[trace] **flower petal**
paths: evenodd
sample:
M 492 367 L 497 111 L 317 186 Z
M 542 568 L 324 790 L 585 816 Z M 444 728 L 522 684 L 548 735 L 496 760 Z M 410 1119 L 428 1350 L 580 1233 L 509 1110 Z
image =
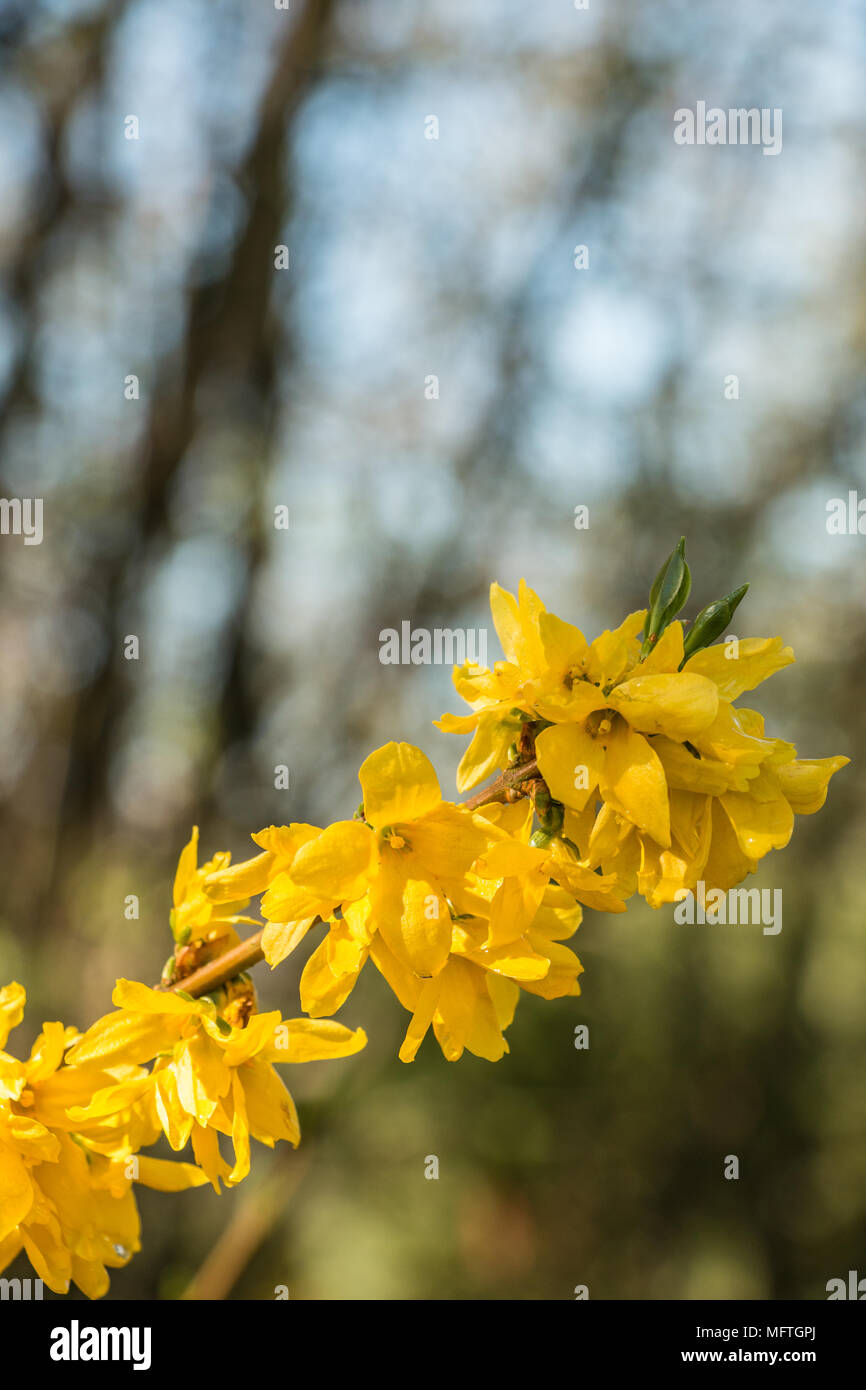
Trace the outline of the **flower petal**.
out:
M 229 1166 L 220 1153 L 217 1132 L 190 1121 L 192 1145 L 196 1161 L 205 1173 L 216 1192 L 220 1193 L 220 1179 L 227 1181 L 230 1171 Z
M 523 722 L 501 714 L 499 706 L 471 718 L 477 725 L 472 741 L 462 755 L 457 772 L 457 788 L 462 794 L 506 765 L 510 747 L 518 739 Z
M 746 855 L 743 851 L 730 819 L 720 799 L 713 797 L 712 810 L 712 827 L 710 849 L 704 871 L 704 878 L 707 889 L 720 889 L 725 891 L 739 883 L 757 867 L 757 860 Z
M 23 1017 L 26 1000 L 26 994 L 24 988 L 18 983 L 14 981 L 0 989 L 0 1050 L 4 1049 L 10 1032 L 19 1025 Z
M 635 674 L 677 673 L 683 660 L 684 650 L 683 625 L 678 619 L 667 626 L 656 644 L 645 659 L 635 669 Z
M 580 995 L 578 977 L 583 971 L 583 967 L 578 957 L 567 947 L 558 942 L 538 940 L 531 931 L 530 939 L 548 958 L 548 971 L 541 980 L 522 982 L 522 988 L 545 999 L 552 999 Z
M 765 779 L 756 779 L 755 786 L 760 795 L 752 793 L 727 793 L 721 797 L 721 803 L 729 818 L 743 854 L 753 860 L 758 860 L 771 850 L 784 847 L 790 839 L 794 823 L 794 813 L 781 791 L 773 795 L 769 789 L 764 797 Z
M 552 673 L 563 676 L 574 668 L 587 661 L 589 656 L 589 643 L 580 629 L 549 612 L 541 612 L 539 620 L 539 634 L 545 663 Z
M 227 1185 L 236 1185 L 248 1175 L 250 1170 L 250 1134 L 244 1090 L 238 1070 L 232 1070 L 231 1082 L 233 1111 L 232 1116 L 231 1136 L 235 1157 L 235 1163 L 226 1180 Z
M 367 1041 L 366 1033 L 360 1028 L 353 1030 L 332 1019 L 320 1019 L 300 1018 L 285 1021 L 276 1031 L 278 1036 L 261 1054 L 262 1060 L 281 1063 L 300 1063 L 351 1056 L 363 1049 Z
M 539 634 L 539 620 L 545 611 L 543 603 L 535 592 L 521 578 L 517 599 L 509 592 L 496 583 L 491 584 L 490 593 L 491 615 L 507 662 L 520 667 L 525 675 L 540 673 L 543 663 L 542 646 Z
M 307 920 L 314 921 L 319 916 L 328 917 L 336 904 L 333 898 L 322 898 L 319 894 L 295 884 L 289 871 L 278 874 L 261 900 L 261 911 L 267 921 L 295 926 Z
M 391 951 L 406 965 L 422 978 L 435 975 L 442 969 L 448 957 L 451 939 L 451 921 L 449 909 L 442 893 L 433 883 L 413 874 L 418 871 L 405 852 L 383 851 L 379 875 L 370 893 L 372 918 Z
M 273 854 L 282 868 L 288 868 L 301 846 L 321 834 L 321 828 L 305 823 L 293 823 L 288 826 L 271 826 L 251 835 L 252 840 L 265 851 Z
M 654 739 L 652 745 L 662 764 L 669 788 L 717 795 L 730 790 L 746 791 L 748 787 L 748 777 L 743 770 L 726 762 L 702 755 L 697 757 L 681 744 L 661 736 Z
M 497 946 L 460 952 L 466 959 L 486 969 L 523 983 L 529 981 L 538 981 L 547 975 L 550 963 L 548 957 L 533 950 L 526 936 Z
M 405 1063 L 412 1062 L 431 1025 L 441 991 L 441 977 L 425 981 L 421 989 L 416 1006 L 409 1024 L 398 1054 L 400 1060 Z
M 513 594 L 495 582 L 491 584 L 489 597 L 492 619 L 506 660 L 515 665 L 520 665 L 520 657 L 522 633 L 520 615 L 517 600 Z
M 535 710 L 542 717 L 554 723 L 574 722 L 581 723 L 594 711 L 606 708 L 608 704 L 608 698 L 599 685 L 584 679 L 574 681 L 570 688 L 563 684 L 562 688 L 550 690 L 537 696 L 534 703 Z
M 177 1082 L 178 1098 L 183 1109 L 197 1120 L 199 1124 L 206 1125 L 218 1103 L 228 1093 L 231 1083 L 231 1075 L 217 1044 L 202 1034 L 197 1034 L 183 1040 L 177 1048 L 172 1066 Z
M 249 1130 L 253 1138 L 270 1146 L 280 1140 L 286 1141 L 296 1147 L 300 1141 L 301 1135 L 297 1111 L 291 1095 L 274 1067 L 259 1058 L 243 1068 L 240 1074 L 244 1092 Z
M 791 761 L 775 768 L 773 774 L 784 795 L 796 814 L 811 814 L 819 810 L 825 802 L 830 778 L 851 760 L 842 755 L 820 759 Z
M 684 673 L 698 674 L 713 680 L 723 698 L 729 700 L 737 698 L 743 691 L 752 689 L 777 671 L 792 663 L 795 658 L 791 648 L 783 646 L 781 637 L 760 639 L 752 638 L 740 640 L 735 647 L 726 642 L 697 651 L 684 666 Z
M 360 767 L 359 778 L 362 788 L 366 820 L 379 830 L 396 822 L 411 821 L 431 810 L 442 800 L 437 776 L 431 762 L 420 749 L 407 743 L 390 742 L 368 756 Z
M 411 860 L 413 864 L 439 879 L 445 877 L 462 877 L 479 854 L 483 852 L 488 842 L 488 835 L 470 810 L 447 803 L 442 803 L 429 813 L 413 822 L 407 830 L 411 847 Z
M 751 721 L 741 719 L 739 711 L 725 700 L 721 700 L 715 720 L 700 735 L 696 735 L 694 741 L 700 754 L 731 765 L 751 779 L 755 776 L 764 762 L 774 756 L 778 750 L 776 740 L 768 739 L 747 732 Z
M 154 1099 L 158 1117 L 164 1133 L 172 1149 L 179 1151 L 185 1146 L 195 1125 L 193 1116 L 184 1109 L 180 1101 L 177 1080 L 173 1067 L 168 1066 L 154 1071 Z M 201 1161 L 196 1154 L 197 1162 Z
M 335 922 L 331 926 L 328 934 L 308 959 L 301 976 L 299 989 L 302 1009 L 313 1018 L 329 1017 L 340 1009 L 353 989 L 367 956 L 367 950 L 359 947 L 354 960 L 342 963 L 335 956 L 334 937 L 344 934 L 351 939 L 342 922 Z
M 601 742 L 593 737 L 579 724 L 558 724 L 543 730 L 536 740 L 536 755 L 540 771 L 553 797 L 578 812 L 582 811 L 599 783 L 605 761 L 605 752 Z
M 250 898 L 264 891 L 275 873 L 276 857 L 273 853 L 264 852 L 245 861 L 209 875 L 204 881 L 203 890 L 207 898 L 214 903 L 225 903 L 236 902 L 245 904 Z
M 104 1063 L 112 1066 L 124 1063 L 140 1064 L 149 1060 L 175 1040 L 182 1019 L 134 1012 L 118 1009 L 95 1022 L 68 1053 L 66 1059 L 69 1064 L 80 1066 L 90 1062 Z M 177 998 L 166 991 L 165 998 Z
M 711 725 L 716 716 L 719 700 L 718 690 L 712 681 L 700 675 L 680 673 L 640 675 L 626 681 L 610 692 L 609 704 L 627 720 L 631 727 L 645 734 L 662 734 L 679 743 L 693 739 Z
M 535 917 L 547 886 L 549 874 L 538 868 L 532 871 L 506 878 L 496 891 L 490 909 L 486 946 L 489 950 L 515 941 L 522 937 Z
M 34 1197 L 34 1187 L 27 1167 L 19 1154 L 13 1148 L 0 1148 L 0 1241 L 5 1240 L 24 1220 L 33 1205 Z
M 484 880 L 493 880 L 537 870 L 544 862 L 546 857 L 544 850 L 519 840 L 510 837 L 498 841 L 487 848 L 477 861 L 474 871 Z
M 62 1294 L 68 1292 L 74 1261 L 63 1244 L 56 1229 L 46 1224 L 33 1222 L 22 1229 L 22 1239 L 25 1251 L 36 1273 L 53 1292 Z M 108 1278 L 103 1267 L 95 1263 L 96 1278 L 92 1281 L 93 1296 L 99 1297 L 107 1290 Z M 85 1291 L 90 1295 L 88 1287 Z
M 245 1026 L 232 1028 L 230 1035 L 226 1036 L 215 1022 L 205 1021 L 204 1027 L 213 1041 L 217 1044 L 227 1067 L 234 1068 L 241 1065 L 265 1050 L 274 1038 L 282 1020 L 279 1009 L 265 1013 L 254 1013 Z
M 117 982 L 112 995 L 112 1002 L 119 1008 L 146 1014 L 163 1014 L 192 1015 L 210 1011 L 202 1001 L 187 999 L 176 993 L 154 989 L 141 983 L 120 978 Z
M 176 908 L 181 905 L 196 876 L 199 835 L 199 826 L 193 826 L 191 837 L 181 852 L 179 858 L 173 886 L 173 904 Z
M 643 627 L 646 614 L 644 609 L 629 615 L 617 629 L 605 631 L 591 643 L 586 674 L 588 680 L 606 684 L 619 678 L 633 663 L 638 653 L 635 645 L 637 637 Z
M 434 1033 L 447 1061 L 457 1061 L 466 1047 L 475 1055 L 491 1061 L 499 1060 L 508 1049 L 494 1003 L 488 990 L 488 980 L 495 978 L 471 963 L 455 958 L 443 974 L 442 985 L 433 1021 Z
M 166 1192 L 175 1192 L 204 1185 L 208 1180 L 207 1175 L 198 1167 L 190 1163 L 151 1158 L 145 1155 L 137 1155 L 138 1173 L 137 1181 L 148 1188 Z
M 616 874 L 599 875 L 587 865 L 580 863 L 558 842 L 554 840 L 548 871 L 564 889 L 582 904 L 600 911 L 620 913 L 627 910 L 622 897 L 624 890 Z
M 664 847 L 670 847 L 670 832 L 668 791 L 663 769 L 657 756 L 647 740 L 623 721 L 618 721 L 608 736 L 605 764 L 600 785 L 602 797 L 617 811 L 643 830 Z
M 282 962 L 297 946 L 317 920 L 316 915 L 295 921 L 285 923 L 267 922 L 262 934 L 262 947 L 266 961 L 272 969 Z
M 439 719 L 433 721 L 435 727 L 442 731 L 462 735 L 474 733 L 478 723 L 478 717 L 475 713 L 461 716 L 445 712 Z
M 368 826 L 358 821 L 340 821 L 329 826 L 320 836 L 302 846 L 297 853 L 291 866 L 290 877 L 297 886 L 325 898 L 340 902 L 360 897 L 365 891 L 377 861 L 375 837 Z
M 415 1011 L 423 983 L 413 971 L 394 955 L 379 932 L 375 932 L 372 938 L 370 949 L 370 957 L 403 1007 L 411 1012 Z
M 32 1085 L 45 1080 L 55 1072 L 62 1062 L 66 1044 L 66 1030 L 61 1022 L 48 1022 L 43 1025 L 43 1030 L 37 1037 L 31 1049 L 30 1057 L 26 1065 L 28 1084 Z

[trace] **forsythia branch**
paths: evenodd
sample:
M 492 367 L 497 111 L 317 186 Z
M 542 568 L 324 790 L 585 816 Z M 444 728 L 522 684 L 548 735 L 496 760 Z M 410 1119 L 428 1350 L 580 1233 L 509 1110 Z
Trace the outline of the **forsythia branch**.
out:
M 265 958 L 261 943 L 263 929 L 244 940 L 236 947 L 168 987 L 173 992 L 182 991 L 194 997 L 209 993 L 217 987 L 261 962 Z
M 217 1192 L 242 1182 L 250 1171 L 250 1139 L 299 1144 L 298 1113 L 276 1065 L 349 1057 L 366 1046 L 366 1034 L 334 1019 L 369 959 L 411 1017 L 397 1056 L 410 1064 L 431 1027 L 445 1060 L 457 1061 L 466 1050 L 493 1063 L 509 1051 L 505 1035 L 522 992 L 552 1001 L 580 994 L 581 961 L 563 942 L 574 936 L 585 909 L 621 913 L 635 892 L 655 908 L 691 897 L 710 904 L 755 871 L 764 855 L 789 843 L 796 816 L 816 813 L 847 756 L 799 759 L 793 744 L 768 736 L 761 713 L 733 702 L 795 659 L 780 637 L 709 642 L 725 630 L 745 585 L 702 610 L 687 634 L 676 618 L 691 586 L 681 540 L 657 577 L 647 606 L 589 643 L 580 630 L 549 612 L 523 581 L 516 596 L 493 584 L 490 608 L 506 659 L 489 670 L 468 662 L 454 671 L 454 685 L 472 713 L 440 717 L 437 729 L 471 737 L 457 771 L 457 788 L 465 793 L 499 768 L 499 775 L 461 804 L 444 799 L 434 767 L 421 748 L 393 740 L 368 755 L 357 773 L 364 799 L 353 817 L 321 828 L 300 822 L 252 833 L 258 852 L 237 864 L 225 850 L 200 863 L 198 827 L 178 856 L 169 921 L 174 947 L 157 990 L 127 978 L 116 981 L 112 1010 L 84 1031 L 47 1022 L 25 1062 L 5 1053 L 7 1034 L 22 1021 L 27 993 L 14 981 L 0 989 L 0 1270 L 24 1248 L 53 1292 L 66 1293 L 72 1280 L 89 1298 L 108 1289 L 107 1267 L 123 1266 L 141 1246 L 134 1183 L 174 1192 L 209 1182 Z M 259 1011 L 249 969 L 263 959 L 274 968 L 318 925 L 325 928 L 299 979 L 301 1018 Z M 214 1258 L 239 1270 L 266 1223 L 267 1209 L 256 1209 L 226 1233 Z M 155 1158 L 145 1152 L 163 1134 L 177 1153 L 190 1143 L 193 1163 Z M 211 1261 L 187 1296 L 219 1296 Z M 260 915 L 244 915 L 260 897 Z M 240 941 L 241 923 L 256 933 Z
M 231 979 L 253 967 L 264 959 L 262 944 L 263 928 L 247 938 L 237 946 L 168 987 L 173 992 L 182 991 L 195 998 L 209 993 Z M 538 765 L 534 758 L 522 764 L 505 770 L 488 785 L 463 803 L 468 810 L 475 810 L 482 805 L 507 800 L 509 792 L 518 791 L 522 783 L 538 775 Z
M 518 789 L 523 782 L 538 775 L 538 763 L 533 759 L 518 766 L 506 769 L 487 787 L 466 800 L 463 804 L 468 810 L 474 810 L 482 805 L 507 800 L 509 791 Z

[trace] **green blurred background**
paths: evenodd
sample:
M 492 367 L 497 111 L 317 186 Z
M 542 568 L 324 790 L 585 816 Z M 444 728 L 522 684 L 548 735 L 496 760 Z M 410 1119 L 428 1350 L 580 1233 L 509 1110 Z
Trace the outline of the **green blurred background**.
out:
M 746 579 L 753 585 L 734 622 L 738 636 L 782 634 L 799 658 L 751 700 L 804 756 L 851 755 L 819 816 L 799 820 L 791 847 L 764 860 L 752 885 L 783 889 L 784 930 L 687 926 L 635 902 L 623 918 L 587 912 L 575 943 L 586 969 L 579 1000 L 522 999 L 503 1061 L 445 1063 L 430 1038 L 409 1068 L 395 1057 L 407 1017 L 370 966 L 339 1017 L 369 1032 L 367 1051 L 346 1062 L 286 1069 L 306 1137 L 296 1155 L 256 1150 L 253 1177 L 230 1195 L 140 1193 L 145 1248 L 112 1282 L 110 1298 L 233 1297 L 469 1299 L 610 1298 L 824 1298 L 828 1279 L 866 1268 L 866 992 L 862 892 L 866 538 L 827 534 L 827 501 L 866 486 L 863 12 L 855 3 L 600 3 L 580 12 L 567 0 L 305 0 L 279 11 L 267 0 L 6 0 L 0 7 L 0 492 L 44 499 L 44 543 L 0 537 L 0 977 L 25 983 L 31 1005 L 12 1047 L 28 1046 L 43 1017 L 84 1025 L 105 1010 L 117 974 L 154 981 L 170 948 L 167 920 L 176 855 L 198 822 L 205 852 L 250 853 L 249 832 L 267 824 L 352 815 L 361 758 L 390 737 L 419 743 L 435 762 L 448 795 L 464 741 L 436 732 L 431 719 L 458 705 L 447 668 L 380 665 L 381 628 L 487 626 L 487 585 L 526 577 L 552 609 L 594 634 L 641 605 L 660 561 L 684 533 L 695 582 L 687 615 Z M 695 103 L 783 109 L 784 149 L 677 147 L 672 113 Z M 277 974 L 256 970 L 262 1004 L 296 1014 L 298 974 L 319 932 Z M 725 1155 L 740 1156 L 740 1180 L 724 1180 Z M 124 919 L 127 894 L 141 898 L 140 921 Z M 123 659 L 127 635 L 140 637 L 140 660 Z M 276 505 L 289 506 L 289 531 L 273 528 Z M 290 789 L 274 790 L 277 764 L 290 768 Z M 573 1047 L 578 1023 L 589 1024 L 589 1050 Z M 274 270 L 275 246 L 289 247 L 289 269 Z M 574 269 L 575 246 L 589 247 L 589 269 Z

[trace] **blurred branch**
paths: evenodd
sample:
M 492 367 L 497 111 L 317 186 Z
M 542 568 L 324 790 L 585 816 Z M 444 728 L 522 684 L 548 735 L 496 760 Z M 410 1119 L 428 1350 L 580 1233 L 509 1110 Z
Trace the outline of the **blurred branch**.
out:
M 73 194 L 63 165 L 68 123 L 75 107 L 89 90 L 102 82 L 111 41 L 127 6 L 127 0 L 107 5 L 102 13 L 70 24 L 45 62 L 43 75 L 33 59 L 25 75 L 42 113 L 42 161 L 39 167 L 34 215 L 23 223 L 17 254 L 8 273 L 8 291 L 19 315 L 23 336 L 0 406 L 0 436 L 20 411 L 38 405 L 33 379 L 34 354 L 40 320 L 34 303 L 45 273 L 47 239 L 57 235 L 58 226 L 73 206 Z
M 185 1301 L 223 1300 L 227 1297 L 256 1251 L 274 1228 L 277 1219 L 302 1182 L 310 1162 L 310 1148 L 306 1145 L 302 1154 L 291 1153 L 291 1170 L 286 1159 L 274 1164 L 268 1177 L 260 1187 L 241 1199 L 232 1219 L 223 1230 L 181 1297 Z
M 133 556 L 119 552 L 107 579 L 117 640 L 120 602 L 131 573 L 139 572 L 156 536 L 168 529 L 171 483 L 197 431 L 201 389 L 212 372 L 222 370 L 236 391 L 247 381 L 257 386 L 260 419 L 270 393 L 272 366 L 266 331 L 267 305 L 274 278 L 274 247 L 284 212 L 280 188 L 286 124 L 297 110 L 312 81 L 312 61 L 323 41 L 334 0 L 310 0 L 286 38 L 261 104 L 256 138 L 236 178 L 248 196 L 249 215 L 225 276 L 215 285 L 199 285 L 191 292 L 180 370 L 170 367 L 154 394 L 142 449 L 136 510 L 140 526 L 138 546 Z M 78 820 L 93 817 L 104 796 L 106 763 L 114 727 L 127 706 L 116 687 L 117 663 L 110 663 L 80 703 L 64 815 Z M 248 572 L 255 565 L 258 543 L 248 557 Z

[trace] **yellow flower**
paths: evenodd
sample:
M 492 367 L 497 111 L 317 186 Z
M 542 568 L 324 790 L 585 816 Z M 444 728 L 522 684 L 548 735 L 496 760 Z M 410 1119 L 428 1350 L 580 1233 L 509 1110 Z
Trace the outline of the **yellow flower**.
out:
M 371 937 L 370 955 L 405 1008 L 413 1014 L 398 1056 L 405 1062 L 411 1062 L 431 1025 L 444 1057 L 453 1062 L 466 1050 L 493 1062 L 509 1051 L 503 1032 L 513 1019 L 520 988 L 547 999 L 580 994 L 578 978 L 583 968 L 577 956 L 561 943 L 576 931 L 583 912 L 566 888 L 549 882 L 552 853 L 531 847 L 525 842 L 531 830 L 532 810 L 525 804 L 510 806 L 490 805 L 478 813 L 501 835 L 453 894 L 457 912 L 453 924 L 451 953 L 442 973 L 424 982 L 403 967 L 378 936 Z M 594 875 L 601 895 L 607 896 L 601 879 Z
M 715 720 L 719 702 L 718 686 L 705 675 L 676 669 L 683 658 L 681 623 L 671 624 L 650 656 L 641 663 L 639 635 L 644 625 L 645 611 L 633 612 L 616 630 L 604 632 L 590 644 L 579 629 L 547 612 L 538 596 L 521 581 L 518 599 L 494 584 L 491 589 L 491 610 L 508 661 L 497 666 L 492 690 L 488 676 L 459 670 L 454 675 L 458 689 L 475 704 L 476 735 L 459 767 L 458 786 L 471 786 L 494 767 L 486 753 L 495 743 L 498 766 L 506 762 L 505 725 L 521 712 L 526 720 L 550 722 L 534 740 L 538 765 L 553 797 L 579 813 L 596 793 L 663 846 L 670 845 L 669 808 L 664 770 L 649 737 L 662 734 L 678 744 L 695 738 Z M 452 715 L 438 722 L 448 731 L 466 731 L 467 720 L 458 728 Z
M 497 584 L 491 584 L 490 597 L 492 617 L 507 660 L 495 663 L 492 671 L 470 662 L 454 669 L 453 678 L 458 693 L 473 709 L 473 715 L 463 716 L 446 714 L 434 724 L 445 732 L 472 733 L 473 737 L 458 766 L 457 789 L 463 793 L 507 764 L 510 747 L 519 739 L 528 711 L 533 707 L 537 687 L 544 684 L 549 672 L 549 660 L 554 654 L 547 652 L 538 626 L 544 607 L 532 590 L 521 580 L 517 599 Z
M 190 974 L 236 947 L 241 940 L 235 928 L 239 923 L 262 926 L 255 918 L 243 915 L 251 897 L 262 892 L 274 871 L 275 855 L 266 853 L 232 866 L 230 852 L 221 852 L 199 867 L 197 863 L 198 827 L 194 827 L 191 838 L 181 853 L 175 877 L 170 923 L 175 939 L 175 950 L 163 969 L 161 983 L 165 986 L 178 984 Z M 255 999 L 254 987 L 249 983 L 244 986 L 247 1002 L 236 1001 L 236 1011 L 253 1006 Z
M 682 622 L 671 622 L 647 657 L 641 661 L 639 636 L 646 614 L 632 613 L 619 628 L 588 642 L 577 628 L 546 612 L 538 596 L 521 581 L 518 599 L 493 584 L 490 605 L 507 660 L 491 672 L 463 667 L 455 672 L 455 683 L 476 711 L 462 720 L 446 715 L 438 727 L 476 734 L 460 765 L 458 784 L 467 787 L 505 763 L 515 729 L 531 731 L 539 771 L 552 797 L 566 808 L 566 831 L 589 864 L 617 876 L 625 893 L 636 889 L 656 905 L 703 876 L 719 874 L 718 886 L 731 886 L 752 869 L 764 853 L 788 843 L 796 810 L 822 804 L 829 776 L 849 760 L 838 758 L 800 765 L 792 744 L 765 737 L 761 715 L 733 707 L 733 700 L 791 662 L 794 654 L 779 638 L 749 639 L 700 650 L 684 662 Z
M 208 943 L 210 950 L 200 954 L 199 965 L 238 944 L 239 938 L 234 928 L 237 923 L 260 925 L 254 919 L 241 915 L 253 894 L 260 891 L 262 886 L 251 866 L 262 867 L 257 860 L 231 867 L 231 852 L 222 851 L 199 867 L 197 863 L 199 829 L 194 825 L 191 837 L 179 856 L 173 890 L 173 906 L 169 921 L 176 941 L 182 947 L 191 942 Z
M 782 744 L 780 753 L 766 755 L 751 777 L 742 776 L 743 764 L 729 769 L 720 763 L 713 794 L 690 789 L 687 763 L 683 775 L 671 764 L 666 769 L 670 777 L 671 845 L 665 848 L 606 805 L 591 817 L 575 818 L 570 830 L 590 866 L 621 877 L 625 891 L 638 891 L 654 908 L 673 901 L 702 881 L 708 889 L 729 889 L 742 881 L 771 850 L 784 847 L 791 838 L 795 814 L 813 814 L 825 803 L 829 778 L 849 761 L 845 756 L 803 761 L 790 756 L 789 745 Z M 763 722 L 756 712 L 741 710 L 737 714 L 750 717 L 755 737 L 762 737 Z M 737 779 L 725 777 L 726 770 L 737 773 Z M 687 754 L 688 764 L 696 760 Z
M 604 910 L 623 911 L 617 879 L 595 874 L 556 840 L 547 850 L 530 846 L 532 805 L 494 806 L 474 813 L 443 802 L 434 770 L 423 753 L 407 744 L 389 744 L 367 758 L 359 773 L 364 795 L 364 822 L 340 822 L 305 843 L 263 899 L 264 916 L 302 912 L 304 925 L 315 912 L 328 922 L 328 933 L 307 962 L 300 983 L 302 1007 L 313 1017 L 334 1013 L 347 998 L 367 960 L 371 958 L 413 1018 L 399 1056 L 411 1061 L 430 1024 L 447 1058 L 456 1059 L 465 1048 L 494 1061 L 507 1049 L 502 1031 L 513 1015 L 519 985 L 550 999 L 574 991 L 581 964 L 559 941 L 574 932 L 581 916 L 575 898 Z M 270 939 L 279 947 L 271 962 L 281 959 L 280 932 L 291 940 L 297 927 L 290 917 Z
M 383 939 L 376 936 L 371 947 L 372 959 L 403 1006 L 413 1014 L 399 1053 L 400 1061 L 411 1062 L 431 1025 L 444 1056 L 450 1061 L 458 1060 L 465 1049 L 486 1060 L 497 1061 L 509 1048 L 502 1032 L 512 1021 L 520 990 L 514 982 L 455 954 L 436 977 L 425 981 L 410 971 L 391 953 Z
M 262 900 L 262 913 L 270 921 L 262 940 L 268 964 L 276 965 L 296 943 L 298 933 L 318 917 L 328 920 L 339 906 L 346 926 L 334 934 L 349 952 L 366 940 L 368 917 L 398 960 L 423 978 L 441 971 L 450 952 L 451 920 L 447 898 L 449 885 L 460 880 L 487 842 L 482 823 L 464 808 L 443 801 L 434 769 L 421 750 L 404 743 L 389 743 L 366 758 L 358 774 L 364 795 L 364 821 L 341 821 L 310 835 L 311 827 L 287 827 L 286 839 L 304 839 L 295 852 L 289 869 L 278 874 Z
M 24 1249 L 38 1276 L 56 1293 L 66 1293 L 72 1280 L 89 1298 L 100 1297 L 108 1287 L 107 1268 L 123 1267 L 140 1246 L 138 1214 L 132 1188 L 133 1180 L 169 1191 L 200 1183 L 202 1176 L 189 1165 L 137 1159 L 131 1169 L 121 1141 L 111 1154 L 111 1137 L 103 1129 L 100 1146 L 93 1144 L 86 1125 L 80 1128 L 69 1118 L 69 1108 L 87 1103 L 97 1090 L 115 1082 L 116 1074 L 97 1063 L 79 1067 L 67 1065 L 64 1055 L 77 1032 L 58 1023 L 45 1023 L 24 1063 L 0 1051 L 0 1272 Z M 22 1020 L 26 992 L 14 982 L 0 991 L 0 1048 L 5 1048 L 9 1032 Z
M 521 989 L 548 999 L 580 994 L 578 978 L 583 969 L 578 957 L 561 942 L 574 933 L 580 921 L 581 909 L 564 889 L 547 884 L 522 936 L 491 943 L 491 919 L 462 914 L 453 927 L 451 956 L 442 971 L 431 980 L 422 980 L 402 966 L 378 935 L 372 938 L 370 949 L 372 959 L 401 1002 L 413 1015 L 399 1053 L 401 1061 L 412 1062 L 430 1026 L 447 1061 L 458 1060 L 464 1049 L 493 1062 L 510 1050 L 503 1033 L 512 1021 Z
M 119 980 L 112 997 L 117 1010 L 96 1022 L 72 1049 L 71 1060 L 78 1065 L 94 1062 L 136 1066 L 156 1058 L 152 1071 L 98 1091 L 87 1106 L 71 1111 L 75 1123 L 95 1124 L 148 1099 L 173 1150 L 180 1151 L 190 1139 L 196 1161 L 218 1192 L 221 1178 L 232 1186 L 249 1173 L 251 1136 L 271 1147 L 280 1139 L 297 1146 L 301 1134 L 293 1099 L 271 1064 L 278 1062 L 294 1063 L 352 1055 L 366 1044 L 366 1035 L 331 1021 L 283 1020 L 278 1011 L 253 1015 L 244 1026 L 232 1026 L 220 1017 L 212 1000 L 153 990 L 140 983 Z M 235 1151 L 232 1167 L 220 1155 L 217 1134 L 230 1136 Z
M 329 912 L 330 908 L 315 890 L 296 886 L 291 876 L 291 869 L 299 852 L 325 834 L 320 828 L 304 823 L 296 823 L 286 827 L 270 826 L 252 837 L 266 852 L 253 863 L 261 865 L 267 875 L 267 892 L 262 904 L 263 915 L 266 919 L 262 942 L 266 960 L 273 967 L 291 953 L 318 919 Z M 362 861 L 367 845 L 366 840 L 355 833 L 359 827 L 350 822 L 344 838 L 349 855 L 360 850 Z M 330 843 L 340 838 L 340 832 L 335 832 L 325 843 Z

